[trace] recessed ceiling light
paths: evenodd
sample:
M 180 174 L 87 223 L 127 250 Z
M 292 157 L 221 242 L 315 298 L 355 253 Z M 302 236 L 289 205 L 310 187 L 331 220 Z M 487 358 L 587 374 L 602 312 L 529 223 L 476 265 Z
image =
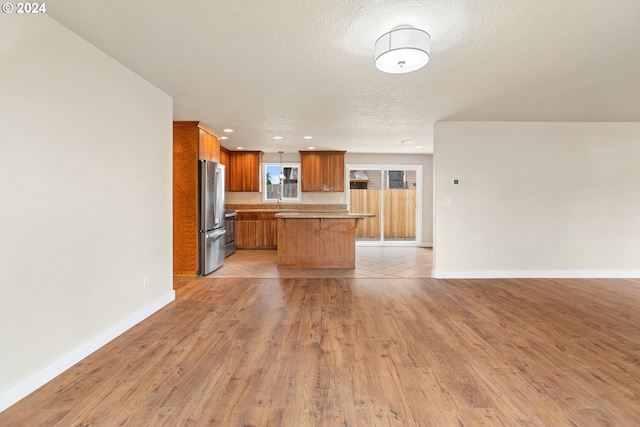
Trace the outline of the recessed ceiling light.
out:
M 229 128 L 225 128 L 224 130 L 223 128 L 223 132 L 227 133 L 231 133 L 235 131 L 234 130 Z
M 284 138 L 281 136 L 274 136 L 273 139 L 280 140 Z
M 243 150 L 245 148 L 241 146 L 237 146 L 239 147 L 235 147 L 239 150 Z
M 226 136 L 220 136 L 221 141 L 222 140 L 225 140 L 229 138 Z
M 312 146 L 309 146 L 308 148 L 309 150 L 313 150 L 316 148 Z
M 416 146 L 417 149 L 421 149 L 425 147 L 422 146 Z
M 312 136 L 304 136 L 304 140 L 305 139 L 309 140 L 313 138 Z

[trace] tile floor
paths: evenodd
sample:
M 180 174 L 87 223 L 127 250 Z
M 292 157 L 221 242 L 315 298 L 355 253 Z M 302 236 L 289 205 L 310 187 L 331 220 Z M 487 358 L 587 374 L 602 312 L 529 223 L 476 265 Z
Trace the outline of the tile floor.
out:
M 206 277 L 235 278 L 351 278 L 430 278 L 432 267 L 432 248 L 402 246 L 398 247 L 364 246 L 356 246 L 356 269 L 338 268 L 305 268 L 277 267 L 276 256 L 277 250 L 240 250 L 226 259 L 224 265 Z

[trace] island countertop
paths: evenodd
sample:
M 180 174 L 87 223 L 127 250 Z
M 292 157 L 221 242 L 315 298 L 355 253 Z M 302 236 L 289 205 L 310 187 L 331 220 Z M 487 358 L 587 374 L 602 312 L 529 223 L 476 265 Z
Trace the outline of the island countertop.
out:
M 339 212 L 299 212 L 280 212 L 274 215 L 276 218 L 289 219 L 363 219 L 369 217 L 374 217 L 376 214 L 368 213 L 361 213 Z

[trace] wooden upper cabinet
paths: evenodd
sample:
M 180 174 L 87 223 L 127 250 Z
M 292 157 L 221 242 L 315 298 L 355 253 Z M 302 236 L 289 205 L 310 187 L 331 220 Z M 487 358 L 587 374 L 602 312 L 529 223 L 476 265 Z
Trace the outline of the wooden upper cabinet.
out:
M 324 185 L 323 191 L 342 192 L 344 191 L 345 161 L 344 163 L 345 152 L 337 152 L 335 153 L 330 153 L 323 155 L 323 161 L 320 163 L 323 169 Z
M 323 174 L 321 164 L 321 158 L 319 153 L 313 152 L 304 152 L 300 151 L 301 159 L 301 190 L 304 192 L 319 192 L 323 191 Z
M 195 121 L 173 121 L 173 136 L 174 154 L 176 151 L 190 151 L 192 157 L 194 152 L 197 159 L 208 160 L 220 163 L 220 143 L 214 132 L 201 122 Z
M 301 188 L 303 192 L 344 192 L 344 174 L 345 168 L 344 163 L 345 151 L 300 151 L 301 159 Z
M 259 151 L 229 151 L 229 181 L 228 191 L 237 192 L 261 192 L 261 174 L 260 172 L 263 152 Z
M 212 134 L 202 128 L 199 128 L 199 147 L 200 159 L 208 160 L 214 162 L 220 163 L 220 146 L 218 138 Z

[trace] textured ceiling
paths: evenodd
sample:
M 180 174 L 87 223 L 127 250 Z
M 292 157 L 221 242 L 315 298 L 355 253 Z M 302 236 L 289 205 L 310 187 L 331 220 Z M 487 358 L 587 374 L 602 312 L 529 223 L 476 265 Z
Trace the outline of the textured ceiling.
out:
M 340 149 L 364 153 L 432 153 L 433 123 L 440 120 L 584 121 L 640 121 L 640 1 L 636 0 L 403 0 L 242 0 L 173 1 L 163 0 L 58 0 L 48 5 L 46 13 L 173 97 L 175 120 L 201 120 L 220 133 L 224 127 L 236 130 L 223 145 L 233 149 L 237 146 L 269 152 L 294 152 L 312 145 L 320 149 Z M 399 25 L 412 25 L 432 34 L 431 60 L 425 68 L 406 75 L 390 75 L 379 72 L 373 65 L 374 42 L 380 35 Z M 302 138 L 306 135 L 314 136 L 311 142 Z

